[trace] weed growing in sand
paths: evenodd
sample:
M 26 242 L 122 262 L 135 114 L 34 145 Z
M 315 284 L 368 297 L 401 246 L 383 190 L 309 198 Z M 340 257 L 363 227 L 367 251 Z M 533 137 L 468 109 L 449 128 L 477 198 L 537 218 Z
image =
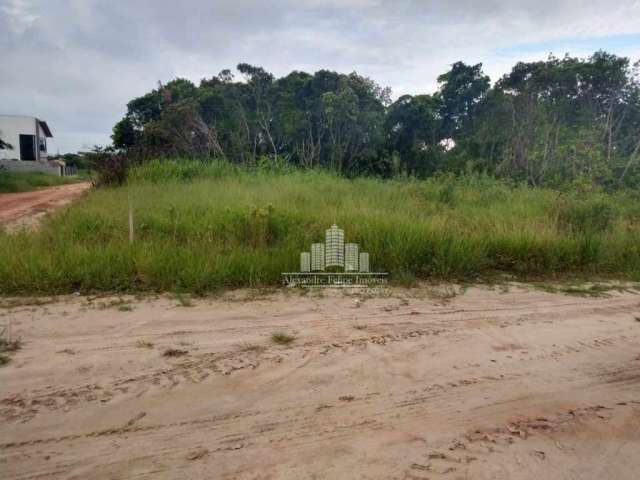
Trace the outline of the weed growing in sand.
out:
M 13 340 L 8 340 L 4 338 L 0 338 L 0 353 L 12 352 L 16 352 L 22 348 L 22 342 L 21 338 L 17 338 Z
M 21 307 L 32 306 L 41 306 L 53 302 L 53 298 L 33 297 L 27 297 L 25 298 L 14 298 L 4 299 L 0 300 L 0 308 L 4 308 L 9 309 Z
M 129 301 L 119 297 L 117 299 L 113 299 L 102 302 L 100 302 L 96 305 L 96 309 L 103 310 L 115 308 L 119 311 L 126 312 L 134 310 Z M 85 306 L 92 308 L 93 304 L 90 298 Z
M 535 283 L 531 285 L 536 289 L 550 293 L 554 293 L 586 297 L 606 297 L 610 291 L 627 292 L 635 292 L 636 290 L 635 286 L 608 284 L 574 285 L 557 285 L 546 283 Z
M 0 366 L 3 366 L 9 363 L 10 362 L 10 358 L 9 356 L 4 354 L 0 354 Z
M 188 354 L 189 353 L 187 350 L 183 350 L 174 348 L 168 348 L 163 351 L 162 356 L 167 357 L 180 357 Z
M 271 336 L 271 338 L 272 342 L 277 344 L 280 345 L 289 345 L 295 341 L 295 336 L 293 336 L 283 332 L 274 332 Z
M 246 352 L 261 353 L 265 351 L 266 347 L 262 345 L 248 343 L 244 343 L 239 346 L 239 350 L 242 352 Z
M 141 339 L 140 339 L 136 342 L 136 346 L 139 348 L 145 348 L 150 349 L 154 347 L 154 343 L 153 342 Z
M 367 325 L 365 324 L 357 324 L 353 326 L 354 329 L 359 330 L 365 330 L 367 329 Z
M 186 307 L 190 307 L 194 306 L 194 305 L 190 297 L 190 296 L 180 293 L 175 293 L 175 298 L 178 302 L 179 306 Z

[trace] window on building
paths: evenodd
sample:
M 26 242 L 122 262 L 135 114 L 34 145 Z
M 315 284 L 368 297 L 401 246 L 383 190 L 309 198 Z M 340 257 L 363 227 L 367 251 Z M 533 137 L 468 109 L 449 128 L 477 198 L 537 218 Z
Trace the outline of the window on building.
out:
M 45 137 L 41 137 L 39 140 L 39 150 L 42 152 L 46 152 L 47 150 L 47 144 L 46 139 Z
M 35 135 L 19 134 L 20 146 L 20 159 L 24 161 L 36 161 L 35 139 Z

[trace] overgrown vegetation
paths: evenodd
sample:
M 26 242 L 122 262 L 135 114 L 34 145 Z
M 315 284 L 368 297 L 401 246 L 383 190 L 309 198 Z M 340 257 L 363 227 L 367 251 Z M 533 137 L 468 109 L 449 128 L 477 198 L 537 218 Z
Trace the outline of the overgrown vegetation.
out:
M 5 170 L 0 167 L 0 193 L 5 193 L 22 192 L 34 190 L 38 188 L 61 185 L 77 181 L 75 178 L 61 177 L 38 172 L 14 172 Z
M 229 287 L 255 287 L 279 284 L 281 272 L 298 270 L 300 252 L 307 250 L 312 242 L 323 240 L 324 229 L 335 222 L 345 229 L 347 240 L 356 242 L 371 255 L 372 269 L 389 272 L 391 281 L 409 285 L 420 279 L 468 280 L 489 279 L 496 274 L 508 273 L 520 279 L 593 276 L 640 280 L 640 197 L 628 189 L 607 193 L 599 189 L 558 191 L 497 180 L 485 175 L 473 174 L 424 180 L 359 178 L 347 179 L 325 171 L 296 171 L 282 174 L 260 169 L 249 171 L 229 164 L 181 160 L 176 162 L 152 161 L 133 169 L 128 186 L 93 189 L 82 201 L 53 214 L 39 231 L 0 235 L 0 292 L 4 294 L 159 291 L 198 294 Z M 128 226 L 129 200 L 133 209 L 134 241 L 130 243 Z
M 314 74 L 295 71 L 279 79 L 261 68 L 243 63 L 236 66 L 243 80 L 237 81 L 229 69 L 196 85 L 185 79 L 176 79 L 128 102 L 126 115 L 113 129 L 114 146 L 120 153 L 104 159 L 106 179 L 120 184 L 125 178 L 117 173 L 126 167 L 125 160 L 140 161 L 150 157 L 218 158 L 244 167 L 267 166 L 280 170 L 288 167 L 325 168 L 346 176 L 373 175 L 388 177 L 406 175 L 424 178 L 439 172 L 480 172 L 537 186 L 561 186 L 579 180 L 611 189 L 640 185 L 640 63 L 631 66 L 629 59 L 600 51 L 587 58 L 550 56 L 546 61 L 519 63 L 492 86 L 481 65 L 455 64 L 438 78 L 438 90 L 432 94 L 405 95 L 392 102 L 389 89 L 381 87 L 373 80 L 354 73 L 346 75 L 322 69 Z M 454 200 L 450 186 L 445 184 L 440 198 L 447 205 Z

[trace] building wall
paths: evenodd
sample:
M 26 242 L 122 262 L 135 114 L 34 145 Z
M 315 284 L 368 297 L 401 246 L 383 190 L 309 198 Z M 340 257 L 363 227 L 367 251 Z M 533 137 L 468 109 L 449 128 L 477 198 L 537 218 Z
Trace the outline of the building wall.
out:
M 48 162 L 28 161 L 20 161 L 0 159 L 0 170 L 5 169 L 9 171 L 24 172 L 34 171 L 41 172 L 52 175 L 61 176 L 65 175 L 60 165 L 53 161 Z
M 20 143 L 19 134 L 38 135 L 36 120 L 34 117 L 0 115 L 0 137 L 3 141 L 12 145 L 14 149 L 4 149 L 0 150 L 0 159 L 5 160 L 20 160 Z

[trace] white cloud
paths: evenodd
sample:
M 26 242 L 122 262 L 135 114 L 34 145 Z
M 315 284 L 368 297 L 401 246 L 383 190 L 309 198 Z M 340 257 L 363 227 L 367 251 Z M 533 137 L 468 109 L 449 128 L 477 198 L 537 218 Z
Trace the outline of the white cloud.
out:
M 34 13 L 34 7 L 32 3 L 27 0 L 8 0 L 7 5 L 0 6 L 0 10 L 8 17 L 8 27 L 14 34 L 22 34 L 28 29 L 39 19 L 38 15 Z

